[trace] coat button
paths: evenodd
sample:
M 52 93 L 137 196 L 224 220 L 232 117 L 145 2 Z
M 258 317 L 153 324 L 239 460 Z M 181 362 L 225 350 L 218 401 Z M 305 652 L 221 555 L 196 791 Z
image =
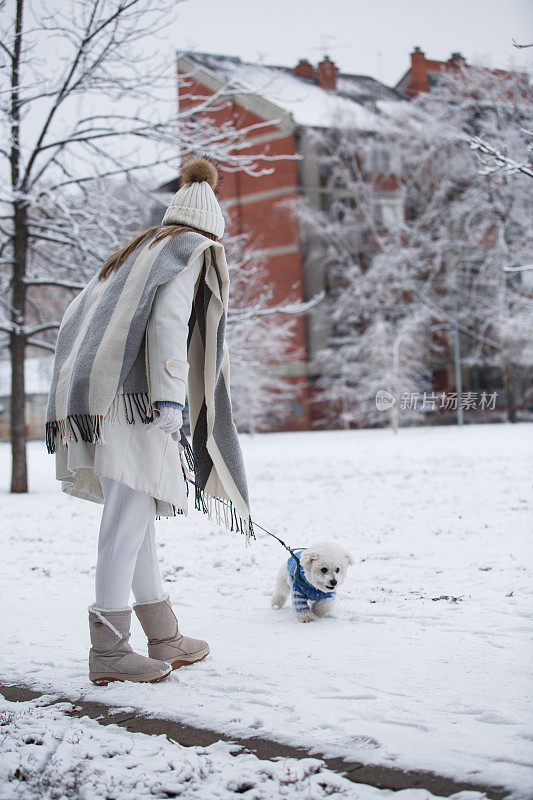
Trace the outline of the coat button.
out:
M 170 359 L 165 362 L 165 366 L 168 372 L 168 373 L 174 377 L 176 376 L 176 364 L 174 360 Z

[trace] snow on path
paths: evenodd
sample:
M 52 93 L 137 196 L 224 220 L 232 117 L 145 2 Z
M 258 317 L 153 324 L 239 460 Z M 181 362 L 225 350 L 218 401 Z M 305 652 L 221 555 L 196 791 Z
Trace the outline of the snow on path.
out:
M 128 732 L 116 725 L 102 726 L 88 717 L 72 718 L 63 713 L 72 709 L 72 703 L 58 703 L 43 708 L 38 702 L 10 703 L 0 697 L 0 724 L 2 728 L 2 755 L 0 759 L 0 784 L 3 800 L 46 800 L 54 798 L 112 798 L 116 800 L 150 800 L 157 798 L 179 797 L 183 800 L 232 800 L 243 793 L 251 800 L 272 800 L 279 797 L 288 800 L 321 800 L 325 798 L 356 800 L 429 800 L 439 800 L 427 790 L 405 790 L 395 793 L 361 784 L 354 785 L 347 779 L 324 768 L 323 762 L 313 758 L 264 761 L 251 754 L 232 754 L 236 746 L 220 742 L 204 747 L 183 747 L 162 735 L 156 736 Z M 487 795 L 469 791 L 453 795 L 458 800 L 483 800 Z
M 533 424 L 424 429 L 343 431 L 242 436 L 254 519 L 298 547 L 327 538 L 345 544 L 357 559 L 340 591 L 335 616 L 302 626 L 289 607 L 275 613 L 269 606 L 275 573 L 285 554 L 277 542 L 258 531 L 258 540 L 246 549 L 241 536 L 225 532 L 194 510 L 191 496 L 189 517 L 157 522 L 161 567 L 185 633 L 208 639 L 213 653 L 202 663 L 181 669 L 159 685 L 94 687 L 87 679 L 87 604 L 91 602 L 100 507 L 62 495 L 53 477 L 53 460 L 39 443 L 30 444 L 30 497 L 1 494 L 4 562 L 1 594 L 4 623 L 0 678 L 77 698 L 97 699 L 239 736 L 260 735 L 326 754 L 404 768 L 427 769 L 458 779 L 505 785 L 525 797 L 533 785 L 532 755 L 531 664 L 531 477 L 533 473 Z M 9 450 L 0 446 L 0 488 L 8 487 Z M 131 644 L 142 651 L 146 644 L 135 620 Z

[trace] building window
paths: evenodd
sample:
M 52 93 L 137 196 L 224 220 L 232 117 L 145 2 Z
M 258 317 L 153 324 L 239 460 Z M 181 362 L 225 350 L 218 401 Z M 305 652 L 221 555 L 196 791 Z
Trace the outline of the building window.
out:
M 390 175 L 392 171 L 392 156 L 390 147 L 383 145 L 374 145 L 371 151 L 370 158 L 370 170 L 373 175 Z
M 428 91 L 438 86 L 442 83 L 441 77 L 439 74 L 435 73 L 428 72 L 427 77 Z
M 402 207 L 401 200 L 392 198 L 377 198 L 374 202 L 374 219 L 375 225 L 379 228 L 393 229 L 399 226 L 402 221 Z

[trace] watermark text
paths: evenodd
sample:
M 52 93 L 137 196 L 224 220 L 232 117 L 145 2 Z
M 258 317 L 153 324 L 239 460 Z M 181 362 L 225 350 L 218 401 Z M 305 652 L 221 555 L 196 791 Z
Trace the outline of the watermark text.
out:
M 495 410 L 498 392 L 478 392 L 466 391 L 461 393 L 453 392 L 401 392 L 399 399 L 399 408 L 403 410 L 428 411 L 439 410 L 454 411 L 460 408 L 464 410 Z M 378 410 L 385 411 L 391 408 L 396 402 L 396 398 L 386 390 L 379 390 L 376 394 L 375 402 Z

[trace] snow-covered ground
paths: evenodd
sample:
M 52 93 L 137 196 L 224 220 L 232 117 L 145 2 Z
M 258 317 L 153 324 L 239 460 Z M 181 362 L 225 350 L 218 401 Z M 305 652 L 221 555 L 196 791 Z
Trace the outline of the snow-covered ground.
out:
M 2 638 L 0 680 L 74 698 L 97 699 L 239 736 L 259 735 L 306 747 L 310 752 L 405 768 L 425 769 L 459 779 L 505 785 L 524 798 L 533 787 L 530 635 L 533 614 L 531 564 L 533 424 L 402 429 L 396 437 L 388 429 L 241 436 L 248 473 L 253 518 L 297 547 L 328 539 L 347 545 L 356 559 L 339 594 L 335 616 L 305 625 L 297 622 L 291 609 L 272 610 L 269 603 L 276 570 L 286 555 L 279 544 L 262 532 L 249 549 L 241 536 L 220 529 L 190 505 L 189 517 L 156 522 L 161 566 L 185 634 L 207 638 L 213 653 L 203 662 L 177 671 L 162 683 L 139 686 L 127 683 L 95 688 L 87 678 L 87 605 L 91 602 L 100 507 L 62 495 L 53 477 L 53 460 L 36 441 L 29 446 L 31 495 L 8 495 L 9 448 L 0 445 L 0 501 L 2 508 Z M 146 645 L 136 620 L 131 643 L 142 651 Z
M 251 800 L 272 800 L 277 797 L 292 800 L 320 800 L 324 798 L 359 798 L 363 800 L 387 800 L 393 795 L 368 786 L 356 787 L 345 778 L 325 769 L 318 759 L 284 759 L 278 762 L 262 761 L 251 754 L 230 754 L 237 746 L 219 742 L 208 747 L 183 747 L 165 737 L 131 733 L 116 725 L 103 727 L 86 717 L 72 719 L 63 712 L 72 708 L 72 704 L 60 703 L 43 708 L 41 701 L 10 703 L 0 697 L 0 723 L 2 734 L 2 754 L 0 758 L 0 789 L 2 800 L 39 800 L 112 798 L 116 800 L 135 800 L 176 797 L 186 800 L 224 800 L 243 794 Z M 405 790 L 394 795 L 402 800 L 434 800 L 429 792 Z M 460 800 L 481 800 L 485 795 L 468 791 Z
M 360 784 L 355 785 L 347 779 L 324 768 L 323 761 L 313 758 L 264 761 L 249 753 L 237 753 L 238 746 L 221 742 L 205 747 L 183 747 L 165 737 L 128 732 L 116 725 L 102 726 L 88 717 L 72 718 L 66 715 L 75 704 L 61 702 L 50 705 L 50 697 L 23 703 L 10 703 L 0 696 L 0 724 L 2 731 L 2 749 L 0 759 L 0 788 L 2 800 L 42 800 L 111 798 L 115 800 L 135 800 L 176 797 L 186 800 L 230 800 L 241 794 L 250 800 L 342 800 L 440 800 L 427 790 L 410 789 L 394 792 Z M 482 800 L 487 796 L 476 791 L 462 791 L 451 796 L 456 800 Z

